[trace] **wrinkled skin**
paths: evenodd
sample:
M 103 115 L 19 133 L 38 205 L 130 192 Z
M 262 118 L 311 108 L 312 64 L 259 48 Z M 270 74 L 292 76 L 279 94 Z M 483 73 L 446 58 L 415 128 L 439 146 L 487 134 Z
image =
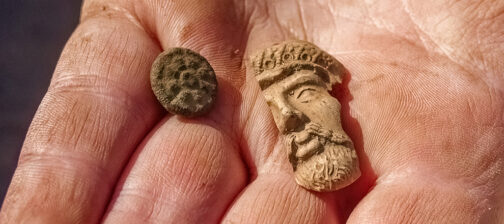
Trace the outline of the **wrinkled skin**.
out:
M 323 1 L 199 1 L 110 1 L 90 0 L 84 2 L 81 23 L 66 45 L 47 93 L 38 110 L 27 135 L 17 168 L 0 214 L 0 223 L 50 223 L 211 223 L 221 221 L 225 223 L 423 223 L 496 223 L 504 219 L 504 112 L 504 52 L 504 1 Z M 277 42 L 291 38 L 306 39 L 334 55 L 349 71 L 346 82 L 333 93 L 342 100 L 343 126 L 353 140 L 360 158 L 362 177 L 347 188 L 331 193 L 312 193 L 296 185 L 271 114 L 257 83 L 245 67 L 247 55 Z M 220 90 L 215 107 L 207 117 L 189 120 L 166 114 L 150 90 L 149 72 L 152 61 L 164 49 L 175 46 L 191 48 L 207 58 L 217 73 Z

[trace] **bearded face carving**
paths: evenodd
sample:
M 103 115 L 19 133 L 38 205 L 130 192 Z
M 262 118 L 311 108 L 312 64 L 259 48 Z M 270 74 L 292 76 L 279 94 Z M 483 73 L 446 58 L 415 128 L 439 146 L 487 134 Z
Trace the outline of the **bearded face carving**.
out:
M 343 66 L 334 58 L 311 43 L 303 41 L 288 41 L 272 46 L 259 53 L 252 58 L 252 64 L 254 72 L 273 115 L 276 124 L 284 140 L 290 162 L 293 168 L 296 182 L 305 188 L 316 191 L 333 191 L 349 185 L 360 176 L 358 159 L 351 140 L 341 126 L 340 112 L 341 106 L 337 100 L 328 93 L 334 83 L 341 83 L 344 72 Z

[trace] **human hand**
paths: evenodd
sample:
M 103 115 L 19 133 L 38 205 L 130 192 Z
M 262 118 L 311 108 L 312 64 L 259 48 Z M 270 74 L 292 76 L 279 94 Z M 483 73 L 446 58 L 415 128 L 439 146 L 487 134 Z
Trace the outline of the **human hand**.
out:
M 503 38 L 502 2 L 408 1 L 345 2 L 329 1 L 152 1 L 138 2 L 123 0 L 107 1 L 89 0 L 84 3 L 81 23 L 65 47 L 48 90 L 33 121 L 23 146 L 18 166 L 0 214 L 0 222 L 91 223 L 101 221 L 108 223 L 213 223 L 219 221 L 233 223 L 450 223 L 494 223 L 504 219 L 503 164 L 504 158 L 503 135 Z M 286 39 L 304 39 L 314 43 L 336 57 L 351 72 L 345 83 L 333 92 L 343 103 L 343 127 L 353 139 L 360 158 L 362 175 L 354 184 L 333 193 L 314 193 L 296 185 L 269 109 L 253 76 L 245 71 L 248 56 L 253 52 Z M 162 50 L 172 47 L 185 47 L 199 52 L 209 60 L 218 75 L 219 91 L 215 107 L 208 115 L 195 119 L 186 119 L 165 113 L 150 90 L 149 75 L 151 63 Z

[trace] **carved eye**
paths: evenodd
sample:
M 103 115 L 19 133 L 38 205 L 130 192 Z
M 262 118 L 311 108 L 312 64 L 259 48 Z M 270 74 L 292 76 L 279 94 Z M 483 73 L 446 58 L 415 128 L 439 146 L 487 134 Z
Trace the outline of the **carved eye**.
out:
M 313 88 L 309 87 L 308 88 L 304 88 L 298 91 L 297 97 L 296 98 L 302 103 L 307 103 L 312 101 L 313 100 L 317 99 L 317 90 Z

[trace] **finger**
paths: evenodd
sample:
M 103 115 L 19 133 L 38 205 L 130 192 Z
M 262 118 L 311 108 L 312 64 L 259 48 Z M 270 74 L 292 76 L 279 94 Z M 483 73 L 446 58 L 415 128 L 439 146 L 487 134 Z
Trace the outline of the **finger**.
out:
M 105 218 L 105 223 L 125 223 L 152 222 L 173 223 L 182 221 L 186 223 L 216 223 L 223 215 L 230 203 L 245 185 L 247 176 L 245 168 L 239 157 L 239 150 L 232 140 L 210 121 L 202 121 L 194 122 L 176 118 L 170 119 L 166 118 L 160 125 L 146 140 L 142 147 L 138 151 L 127 168 L 121 181 L 117 188 Z
M 55 223 L 93 223 L 99 220 L 106 205 L 121 170 L 135 147 L 160 116 L 157 103 L 149 90 L 149 73 L 151 62 L 159 52 L 159 48 L 146 33 L 143 29 L 138 26 L 126 9 L 121 9 L 119 5 L 99 7 L 88 2 L 83 5 L 83 20 L 68 42 L 62 54 L 49 88 L 36 114 L 26 138 L 17 168 L 3 206 L 0 221 L 8 223 L 40 222 Z
M 261 174 L 251 183 L 234 203 L 224 218 L 223 223 L 337 223 L 339 214 L 334 212 L 334 198 L 328 194 L 313 193 L 302 188 L 295 183 L 290 173 L 283 173 Z
M 231 1 L 206 1 L 202 2 L 182 1 L 169 2 L 159 1 L 158 4 L 138 10 L 140 15 L 154 15 L 152 20 L 145 23 L 152 25 L 163 47 L 187 47 L 206 57 L 215 70 L 219 83 L 216 103 L 210 113 L 200 118 L 187 119 L 177 116 L 166 117 L 152 133 L 147 137 L 130 162 L 115 192 L 105 218 L 105 223 L 144 222 L 153 222 L 174 223 L 182 221 L 185 223 L 216 223 L 223 216 L 229 205 L 247 182 L 247 171 L 240 157 L 239 136 L 236 131 L 237 107 L 240 103 L 238 90 L 243 74 L 241 67 L 242 37 L 237 29 L 240 19 L 227 9 L 233 8 Z
M 379 178 L 375 187 L 359 204 L 355 209 L 349 219 L 347 223 L 497 223 L 496 217 L 491 217 L 501 211 L 492 211 L 489 207 L 491 199 L 485 199 L 478 189 L 468 190 L 468 186 L 464 183 L 457 180 L 446 178 L 441 179 L 435 178 L 430 175 L 425 176 L 415 170 L 406 168 L 402 172 L 398 172 L 385 176 Z

